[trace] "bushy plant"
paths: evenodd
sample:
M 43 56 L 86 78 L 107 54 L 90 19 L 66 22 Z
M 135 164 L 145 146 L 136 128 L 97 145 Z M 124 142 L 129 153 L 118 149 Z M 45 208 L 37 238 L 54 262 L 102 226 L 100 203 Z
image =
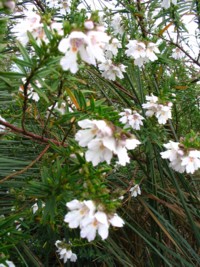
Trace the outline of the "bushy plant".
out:
M 196 267 L 200 265 L 199 250 L 200 237 L 199 230 L 199 194 L 200 144 L 199 127 L 200 113 L 199 56 L 200 2 L 193 0 L 160 0 L 84 1 L 74 0 L 68 1 L 50 0 L 20 1 L 0 0 L 0 7 L 0 153 L 0 266 L 106 266 L 165 267 L 169 266 Z

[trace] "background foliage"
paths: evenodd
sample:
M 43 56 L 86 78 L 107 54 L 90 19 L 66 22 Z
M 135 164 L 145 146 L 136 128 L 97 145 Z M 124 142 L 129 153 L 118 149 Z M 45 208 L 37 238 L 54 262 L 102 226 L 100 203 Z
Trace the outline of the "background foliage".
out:
M 158 41 L 161 53 L 158 60 L 140 69 L 124 54 L 125 34 L 122 38 L 122 47 L 116 60 L 128 66 L 124 79 L 113 82 L 103 79 L 97 68 L 82 63 L 79 72 L 75 75 L 63 71 L 59 63 L 61 56 L 57 49 L 61 38 L 48 32 L 49 44 L 38 45 L 30 35 L 30 44 L 25 48 L 11 36 L 10 30 L 15 22 L 16 14 L 4 8 L 0 10 L 0 91 L 0 115 L 7 121 L 22 131 L 20 132 L 7 127 L 0 137 L 0 212 L 1 216 L 0 221 L 0 255 L 2 259 L 9 258 L 18 266 L 64 266 L 60 259 L 56 253 L 55 241 L 59 239 L 72 242 L 74 252 L 79 256 L 76 263 L 67 262 L 65 266 L 133 266 L 139 267 L 154 266 L 169 266 L 196 267 L 200 265 L 199 250 L 199 190 L 199 170 L 192 175 L 178 173 L 170 169 L 168 162 L 160 157 L 164 143 L 184 137 L 193 130 L 196 134 L 199 130 L 200 113 L 199 108 L 199 55 L 190 57 L 186 56 L 184 60 L 176 60 L 171 57 L 172 49 L 179 46 L 181 42 L 187 43 L 190 37 L 181 18 L 186 14 L 192 14 L 199 30 L 199 1 L 178 1 L 178 5 L 166 10 L 160 8 L 161 1 L 124 1 L 116 1 L 116 9 L 107 10 L 107 20 L 117 12 L 123 17 L 125 28 L 131 39 Z M 116 166 L 114 160 L 111 165 L 101 164 L 94 168 L 90 163 L 86 162 L 81 149 L 73 138 L 78 129 L 77 121 L 85 118 L 96 119 L 106 119 L 120 126 L 118 113 L 125 108 L 133 108 L 142 112 L 141 104 L 145 102 L 145 96 L 151 92 L 174 102 L 173 117 L 165 126 L 157 124 L 155 118 L 150 118 L 144 122 L 144 126 L 139 133 L 135 132 L 142 144 L 136 151 L 130 153 L 131 163 L 125 167 Z M 115 205 L 126 224 L 122 229 L 113 229 L 106 241 L 96 240 L 90 243 L 80 238 L 77 230 L 68 228 L 63 219 L 67 211 L 65 203 L 73 199 L 88 199 L 96 197 L 110 205 Z M 18 92 L 22 82 L 22 78 L 26 78 L 26 87 L 30 83 L 40 97 L 39 103 L 29 99 L 24 113 L 24 96 Z M 18 1 L 16 8 L 19 9 L 29 2 L 46 18 L 54 14 L 45 1 Z M 78 11 L 79 1 L 72 1 L 70 14 L 63 19 L 71 24 L 85 19 L 86 13 Z M 129 189 L 136 183 L 140 183 L 142 195 L 135 198 L 130 196 Z M 55 108 L 56 102 L 60 103 L 64 100 L 68 103 L 64 114 L 60 114 Z M 169 24 L 173 25 L 180 36 L 175 43 L 170 37 Z M 32 205 L 37 202 L 39 207 L 38 211 L 33 215 Z M 123 201 L 110 201 L 124 194 Z M 72 106 L 74 113 L 68 110 Z M 40 81 L 41 87 L 35 82 Z M 175 101 L 172 93 L 176 94 Z M 200 37 L 197 31 L 196 38 Z M 180 35 L 184 31 L 186 35 Z M 41 138 L 35 138 L 35 134 Z M 21 230 L 16 229 L 20 225 Z

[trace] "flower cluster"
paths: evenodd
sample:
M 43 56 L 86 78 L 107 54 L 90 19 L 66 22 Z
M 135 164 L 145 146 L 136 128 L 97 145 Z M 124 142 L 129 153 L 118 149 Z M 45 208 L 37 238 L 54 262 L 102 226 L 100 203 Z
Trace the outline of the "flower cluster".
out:
M 158 120 L 158 123 L 161 124 L 166 124 L 167 120 L 172 118 L 172 113 L 171 109 L 173 104 L 170 102 L 169 101 L 166 105 L 160 104 L 158 102 L 158 97 L 151 94 L 151 96 L 146 96 L 147 103 L 142 104 L 142 107 L 145 109 L 147 109 L 146 113 L 145 113 L 147 117 L 152 117 L 154 114 Z
M 98 163 L 106 161 L 109 165 L 114 153 L 118 158 L 118 164 L 124 166 L 131 161 L 128 155 L 127 150 L 131 150 L 136 148 L 140 143 L 135 137 L 135 136 L 124 132 L 119 129 L 115 129 L 114 125 L 110 123 L 109 124 L 103 120 L 92 120 L 86 119 L 78 122 L 79 126 L 85 130 L 79 130 L 75 136 L 75 140 L 79 142 L 79 146 L 86 147 L 89 149 L 85 152 L 86 161 L 91 162 L 94 166 L 98 165 Z
M 138 113 L 135 111 L 130 110 L 132 109 L 124 109 L 124 111 L 118 114 L 121 116 L 122 116 L 119 121 L 124 124 L 125 124 L 125 128 L 131 127 L 135 130 L 140 130 L 140 126 L 144 125 L 143 124 L 142 120 L 144 120 L 144 117 L 143 117 Z
M 152 62 L 158 59 L 155 53 L 160 53 L 160 52 L 156 44 L 151 42 L 150 42 L 146 44 L 143 42 L 136 40 L 129 40 L 129 43 L 126 45 L 127 49 L 125 52 L 127 56 L 128 56 L 134 59 L 134 64 L 138 66 L 138 67 L 142 67 L 144 64 L 150 62 L 148 61 L 152 61 Z
M 167 151 L 161 152 L 161 157 L 164 159 L 169 159 L 170 161 L 170 167 L 178 172 L 182 173 L 186 171 L 186 173 L 193 173 L 200 168 L 200 151 L 199 151 L 195 149 L 191 149 L 186 151 L 181 145 L 179 142 L 175 142 L 171 141 L 168 143 L 163 145 L 167 149 Z
M 116 213 L 114 214 L 106 214 L 102 209 L 97 207 L 94 201 L 90 200 L 79 201 L 75 199 L 67 203 L 66 205 L 70 211 L 65 215 L 64 221 L 69 224 L 70 229 L 71 228 L 76 228 L 80 227 L 81 230 L 80 233 L 81 238 L 86 238 L 89 242 L 95 239 L 97 232 L 101 236 L 102 240 L 106 239 L 108 237 L 110 224 L 111 225 L 115 227 L 123 227 L 124 223 L 124 222 Z
M 104 31 L 104 27 L 100 26 L 95 26 L 93 22 L 89 21 L 85 26 L 87 32 L 77 31 L 73 31 L 66 37 L 62 39 L 58 47 L 59 51 L 66 55 L 61 59 L 60 63 L 64 71 L 65 70 L 69 70 L 73 73 L 76 73 L 78 70 L 78 65 L 77 61 L 78 59 L 78 55 L 80 56 L 81 60 L 87 63 L 92 65 L 96 65 L 96 62 L 104 62 L 105 60 L 104 49 L 106 44 L 109 42 L 110 38 Z M 88 29 L 89 26 L 89 31 Z
M 163 8 L 168 9 L 169 8 L 171 3 L 175 5 L 177 4 L 177 0 L 163 0 L 161 4 L 161 8 L 162 6 Z
M 77 255 L 74 253 L 72 253 L 71 249 L 68 249 L 69 245 L 68 245 L 63 242 L 59 240 L 58 239 L 55 243 L 55 245 L 58 249 L 57 252 L 60 256 L 60 259 L 63 259 L 63 262 L 66 263 L 68 259 L 72 262 L 76 262 L 77 258 Z

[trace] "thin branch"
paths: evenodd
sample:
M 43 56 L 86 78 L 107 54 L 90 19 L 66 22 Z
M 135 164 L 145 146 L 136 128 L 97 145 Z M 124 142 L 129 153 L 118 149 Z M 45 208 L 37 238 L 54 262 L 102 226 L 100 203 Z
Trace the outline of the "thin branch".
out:
M 42 158 L 42 157 L 47 151 L 50 147 L 50 145 L 47 145 L 44 150 L 40 153 L 38 157 L 27 166 L 25 168 L 21 170 L 11 174 L 0 180 L 0 184 L 1 184 L 6 181 L 13 177 L 21 174 L 25 172 L 29 169 L 38 161 Z
M 57 141 L 57 140 L 46 138 L 42 136 L 40 136 L 30 132 L 28 132 L 9 123 L 2 120 L 0 120 L 0 125 L 3 125 L 8 128 L 11 129 L 12 132 L 18 133 L 31 139 L 34 140 L 38 141 L 42 143 L 47 143 L 51 142 L 55 144 L 55 145 L 62 146 L 68 146 L 65 144 L 63 145 L 62 142 Z

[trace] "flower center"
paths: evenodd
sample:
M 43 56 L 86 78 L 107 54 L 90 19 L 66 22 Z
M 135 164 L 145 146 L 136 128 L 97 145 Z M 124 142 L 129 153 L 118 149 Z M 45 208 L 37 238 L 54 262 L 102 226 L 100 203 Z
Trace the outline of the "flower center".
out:
M 70 40 L 71 47 L 73 52 L 77 52 L 80 47 L 84 44 L 84 39 L 82 38 L 75 38 Z

